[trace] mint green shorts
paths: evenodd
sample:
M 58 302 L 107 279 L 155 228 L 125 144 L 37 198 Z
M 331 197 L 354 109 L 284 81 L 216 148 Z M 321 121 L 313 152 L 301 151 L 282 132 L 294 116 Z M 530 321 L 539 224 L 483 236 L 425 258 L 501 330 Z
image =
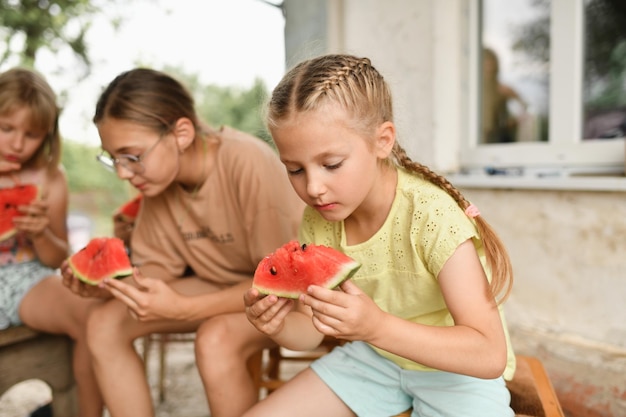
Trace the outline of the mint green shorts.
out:
M 313 370 L 357 416 L 378 417 L 390 417 L 413 407 L 412 417 L 513 417 L 514 413 L 510 406 L 510 394 L 502 377 L 495 379 L 483 379 L 441 371 L 416 371 L 404 370 L 391 361 L 379 355 L 365 342 L 351 342 L 339 347 L 311 364 Z

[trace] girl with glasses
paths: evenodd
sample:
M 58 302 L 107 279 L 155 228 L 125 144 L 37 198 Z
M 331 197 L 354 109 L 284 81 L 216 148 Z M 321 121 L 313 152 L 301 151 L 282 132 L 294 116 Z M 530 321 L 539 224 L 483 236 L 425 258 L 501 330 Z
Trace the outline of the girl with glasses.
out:
M 198 119 L 190 93 L 178 82 L 163 72 L 138 68 L 121 74 L 108 85 L 97 102 L 94 119 L 101 139 L 103 153 L 99 159 L 140 192 L 143 198 L 131 239 L 132 262 L 137 267 L 132 279 L 106 281 L 100 288 L 84 286 L 64 267 L 65 283 L 75 292 L 105 298 L 105 302 L 92 311 L 87 329 L 95 373 L 111 417 L 146 417 L 155 415 L 143 364 L 133 348 L 133 340 L 151 333 L 196 332 L 196 357 L 212 416 L 239 417 L 259 398 L 246 367 L 247 358 L 260 349 L 274 345 L 269 338 L 256 330 L 246 319 L 242 299 L 260 260 L 277 247 L 296 237 L 303 206 L 291 188 L 276 152 L 262 140 L 228 127 L 212 130 Z
M 0 329 L 19 324 L 44 332 L 69 335 L 75 341 L 73 368 L 76 380 L 80 417 L 101 417 L 102 403 L 91 368 L 84 331 L 88 308 L 99 301 L 76 296 L 65 288 L 56 270 L 69 255 L 68 233 L 67 229 L 68 191 L 67 179 L 60 163 L 61 149 L 61 137 L 58 126 L 59 112 L 55 94 L 45 79 L 35 71 L 23 68 L 14 68 L 0 74 L 0 188 L 10 188 L 20 185 L 33 185 L 37 187 L 37 195 L 31 203 L 17 206 L 18 214 L 13 220 L 15 232 L 5 236 L 0 242 Z M 42 408 L 35 413 L 51 412 L 49 405 Z M 3 211 L 11 209 L 4 202 Z

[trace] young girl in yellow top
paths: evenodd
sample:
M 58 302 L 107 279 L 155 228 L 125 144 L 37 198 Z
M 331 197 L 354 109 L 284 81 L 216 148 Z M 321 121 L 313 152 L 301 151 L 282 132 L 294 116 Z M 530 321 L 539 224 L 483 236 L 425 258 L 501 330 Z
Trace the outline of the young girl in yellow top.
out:
M 65 174 L 60 164 L 61 142 L 58 126 L 59 111 L 54 92 L 42 76 L 28 69 L 15 68 L 0 74 L 0 188 L 6 188 L 21 184 L 33 184 L 37 186 L 39 195 L 32 203 L 19 208 L 22 215 L 14 219 L 16 234 L 0 243 L 0 328 L 23 323 L 32 328 L 51 333 L 67 334 L 75 340 L 74 361 L 74 371 L 77 382 L 80 412 L 81 417 L 100 417 L 102 412 L 102 402 L 92 373 L 83 330 L 88 308 L 94 301 L 84 299 L 67 291 L 55 271 L 69 255 L 69 248 L 66 222 L 68 198 L 68 187 Z
M 446 179 L 410 159 L 397 142 L 390 94 L 387 84 L 368 59 L 345 55 L 326 55 L 300 63 L 285 75 L 273 92 L 269 105 L 268 125 L 294 189 L 307 205 L 300 228 L 300 243 L 323 244 L 341 250 L 363 265 L 337 292 L 312 285 L 297 302 L 272 296 L 261 297 L 254 288 L 246 292 L 247 319 L 281 345 L 294 350 L 307 350 L 317 346 L 325 335 L 349 341 L 320 359 L 248 412 L 244 416 L 391 416 L 412 408 L 412 416 L 513 416 L 504 379 L 512 377 L 515 365 L 502 312 L 495 299 L 507 295 L 511 284 L 511 266 L 504 247 L 477 210 Z

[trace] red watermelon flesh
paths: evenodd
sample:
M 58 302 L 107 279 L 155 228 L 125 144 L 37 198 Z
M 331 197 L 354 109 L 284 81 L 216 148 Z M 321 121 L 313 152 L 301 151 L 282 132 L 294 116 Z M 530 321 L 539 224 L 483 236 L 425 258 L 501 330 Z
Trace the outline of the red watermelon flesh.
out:
M 336 287 L 354 275 L 361 265 L 356 261 L 338 250 L 322 245 L 309 244 L 301 245 L 296 241 L 290 241 L 265 258 L 258 264 L 254 276 L 252 286 L 264 294 L 274 294 L 280 297 L 292 298 L 297 299 L 301 293 L 305 293 L 309 285 L 316 285 L 331 289 Z
M 38 196 L 38 189 L 36 185 L 30 184 L 24 184 L 22 185 L 17 185 L 13 187 L 0 189 L 0 241 L 5 240 L 15 235 L 16 229 L 13 220 L 16 217 L 25 215 L 17 210 L 20 205 L 28 205 Z
M 124 244 L 121 239 L 113 237 L 98 237 L 90 240 L 84 248 L 72 255 L 69 259 L 69 265 L 76 277 L 80 280 L 91 285 L 97 285 L 103 280 L 109 278 L 120 278 L 132 274 L 132 266 L 125 250 Z
M 124 220 L 130 222 L 134 221 L 137 216 L 139 211 L 140 205 L 143 196 L 144 195 L 140 194 L 128 201 L 118 208 L 114 213 L 114 215 L 119 215 L 123 216 Z

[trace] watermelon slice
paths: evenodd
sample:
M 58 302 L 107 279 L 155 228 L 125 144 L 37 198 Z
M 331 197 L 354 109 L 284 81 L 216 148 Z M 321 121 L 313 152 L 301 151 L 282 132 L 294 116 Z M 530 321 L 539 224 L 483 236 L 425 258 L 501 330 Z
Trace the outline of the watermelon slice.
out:
M 115 216 L 121 216 L 125 222 L 133 222 L 137 216 L 139 211 L 140 205 L 143 196 L 144 195 L 140 194 L 128 201 L 118 208 L 113 214 Z
M 91 285 L 97 285 L 103 280 L 107 278 L 121 278 L 132 274 L 132 266 L 125 250 L 124 244 L 121 239 L 113 237 L 98 237 L 90 240 L 84 248 L 72 255 L 69 259 L 69 265 L 76 277 L 80 280 Z
M 36 185 L 30 184 L 24 184 L 22 185 L 17 185 L 13 187 L 0 189 L 0 241 L 8 239 L 16 234 L 16 229 L 12 219 L 25 215 L 18 211 L 18 206 L 30 204 L 38 195 L 38 189 Z
M 262 259 L 255 271 L 252 286 L 264 294 L 274 294 L 280 297 L 297 299 L 301 293 L 305 293 L 308 285 L 318 285 L 329 289 L 333 289 L 354 275 L 361 265 L 356 261 L 341 252 L 327 246 L 311 244 L 307 245 L 301 245 L 296 241 L 290 241 L 271 254 Z

